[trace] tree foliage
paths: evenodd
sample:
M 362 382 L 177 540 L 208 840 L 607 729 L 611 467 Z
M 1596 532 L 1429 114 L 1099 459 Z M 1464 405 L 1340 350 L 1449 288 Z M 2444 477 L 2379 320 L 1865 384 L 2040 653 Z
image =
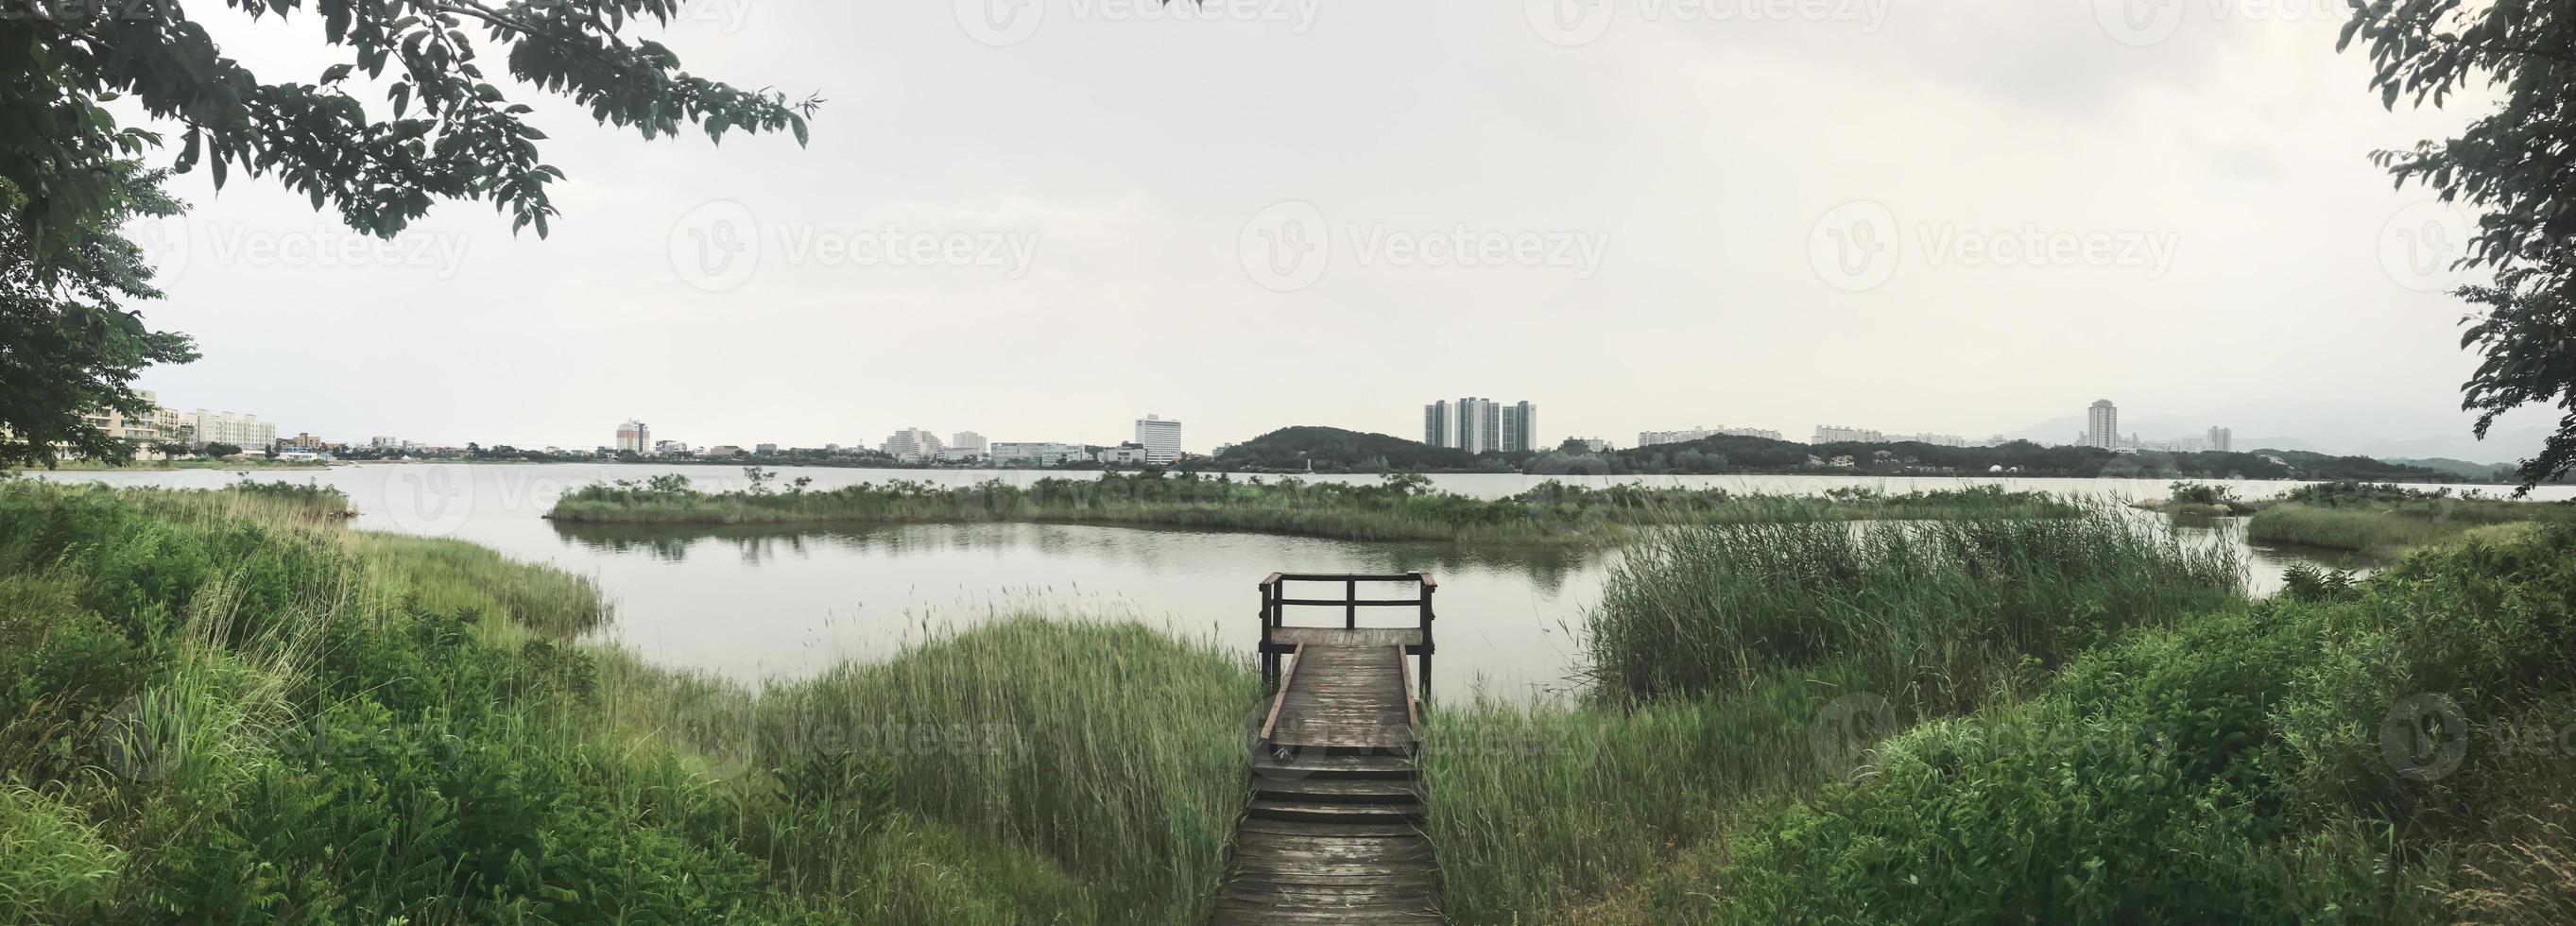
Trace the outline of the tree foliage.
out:
M 174 214 L 182 207 L 160 190 L 161 172 L 144 170 L 136 161 L 120 161 L 107 166 L 110 198 L 72 245 L 40 261 L 37 244 L 19 225 L 0 225 L 0 468 L 52 463 L 57 443 L 80 455 L 120 461 L 130 458 L 132 447 L 86 419 L 85 413 L 108 408 L 127 416 L 149 415 L 153 408 L 129 384 L 150 363 L 185 363 L 197 357 L 188 337 L 147 329 L 138 313 L 121 308 L 122 300 L 159 298 L 142 249 L 113 231 L 126 218 Z M 5 181 L 0 181 L 0 202 L 16 209 L 25 198 Z
M 2484 87 L 2500 97 L 2498 110 L 2470 124 L 2458 137 L 2372 155 L 2402 186 L 2420 183 L 2447 201 L 2463 201 L 2482 210 L 2462 266 L 2492 271 L 2492 284 L 2463 287 L 2456 294 L 2478 308 L 2467 318 L 2462 347 L 2478 349 L 2484 361 L 2464 387 L 2464 408 L 2479 413 L 2475 432 L 2482 438 L 2501 413 L 2527 404 L 2548 403 L 2561 409 L 2560 425 L 2538 455 L 2520 464 L 2523 490 L 2576 469 L 2576 345 L 2569 287 L 2576 284 L 2576 206 L 2568 195 L 2576 186 L 2576 100 L 2576 5 L 2568 0 L 2496 0 L 2468 5 L 2456 0 L 2371 0 L 2357 3 L 2338 46 L 2362 45 L 2376 68 L 2371 82 L 2385 105 L 2441 106 L 2455 93 Z
M 7 270 L 0 330 L 0 430 L 0 466 L 51 459 L 48 444 L 61 440 L 82 453 L 123 460 L 131 451 L 81 423 L 80 414 L 99 408 L 143 409 L 128 384 L 142 365 L 193 360 L 186 338 L 148 330 L 119 300 L 156 298 L 138 249 L 117 234 L 121 222 L 140 215 L 173 215 L 180 206 L 159 192 L 160 173 L 142 169 L 135 159 L 176 147 L 170 168 L 182 174 L 204 167 L 219 189 L 233 171 L 274 179 L 363 232 L 389 238 L 445 198 L 487 201 L 543 237 L 555 212 L 547 188 L 566 174 L 542 160 L 538 143 L 546 137 L 496 83 L 481 52 L 500 51 L 505 77 L 585 106 L 594 119 L 657 139 L 693 125 L 717 141 L 730 131 L 792 133 L 801 145 L 818 98 L 792 102 L 778 91 L 740 89 L 686 72 L 668 47 L 619 35 L 630 24 L 671 21 L 683 0 L 226 0 L 223 9 L 253 19 L 302 20 L 336 59 L 317 73 L 270 81 L 232 57 L 174 0 L 0 0 L 0 259 Z M 108 105 L 124 99 L 177 135 L 121 124 Z M 383 94 L 374 113 L 361 93 Z

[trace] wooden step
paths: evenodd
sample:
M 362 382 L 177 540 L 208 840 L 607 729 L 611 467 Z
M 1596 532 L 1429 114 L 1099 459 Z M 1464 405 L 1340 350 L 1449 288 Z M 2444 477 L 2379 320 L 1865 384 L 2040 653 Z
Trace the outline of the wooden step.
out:
M 1337 801 L 1287 800 L 1256 796 L 1246 809 L 1249 816 L 1260 819 L 1332 823 L 1381 823 L 1422 820 L 1425 816 L 1424 807 L 1417 801 L 1394 803 L 1360 803 Z
M 1282 800 L 1353 803 L 1400 803 L 1417 802 L 1420 798 L 1414 782 L 1397 779 L 1319 779 L 1267 780 L 1257 777 L 1254 781 L 1254 795 Z
M 1313 778 L 1330 779 L 1412 779 L 1418 777 L 1418 768 L 1409 758 L 1398 756 L 1366 755 L 1333 755 L 1317 753 L 1293 753 L 1285 759 L 1264 755 L 1252 763 L 1257 785 L 1260 779 L 1293 780 Z

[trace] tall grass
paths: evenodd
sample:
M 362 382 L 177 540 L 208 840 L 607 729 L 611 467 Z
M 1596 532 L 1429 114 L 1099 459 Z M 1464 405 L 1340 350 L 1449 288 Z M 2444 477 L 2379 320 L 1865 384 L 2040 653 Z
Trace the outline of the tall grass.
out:
M 1694 918 L 1712 922 L 1843 921 L 2144 921 L 2551 922 L 2566 911 L 2574 759 L 2554 741 L 2576 730 L 2576 530 L 2551 526 L 2524 540 L 2419 556 L 2374 579 L 2312 599 L 2283 597 L 2132 635 L 2077 659 L 2037 698 L 1914 729 L 1887 742 L 1865 775 L 1799 805 L 1745 821 L 1724 876 L 1702 886 L 1709 899 Z M 1996 730 L 2039 731 L 2043 737 L 1996 736 Z
M 1871 743 L 1919 719 L 1946 716 L 2044 685 L 2051 668 L 2128 628 L 2163 625 L 2195 610 L 2241 603 L 2244 565 L 2231 549 L 2190 544 L 2168 529 L 2101 505 L 2064 519 L 1943 523 L 1794 523 L 1687 528 L 1656 535 L 1630 551 L 1586 621 L 1595 692 L 1591 703 L 1529 707 L 1492 701 L 1445 706 L 1434 717 L 1422 760 L 1432 809 L 1428 826 L 1442 863 L 1445 909 L 1462 922 L 1501 923 L 1596 918 L 1664 922 L 1678 915 L 1666 906 L 1622 907 L 1664 894 L 1647 887 L 1661 880 L 1688 896 L 1697 868 L 1719 866 L 1729 823 L 1851 771 Z
M 890 661 L 764 692 L 651 668 L 628 653 L 566 640 L 607 613 L 591 585 L 455 544 L 347 533 L 325 499 L 259 492 L 126 491 L 0 482 L 0 922 L 556 923 L 1190 922 L 1245 786 L 1238 724 L 1256 685 L 1239 661 L 1123 625 L 1020 620 L 957 635 Z
M 2028 659 L 2044 668 L 2127 627 L 2163 621 L 2240 595 L 2246 565 L 2231 548 L 2194 544 L 2098 503 L 2067 519 L 1843 523 L 1815 521 L 1720 526 L 1658 533 L 1631 549 L 1606 586 L 1600 606 L 1587 620 L 1590 670 L 1601 693 L 1614 699 L 1735 692 L 1779 669 L 1842 662 L 1863 671 L 1886 697 L 1946 709 L 1969 703 L 2003 672 Z
M 774 490 L 758 480 L 752 489 L 714 494 L 689 490 L 682 478 L 588 486 L 562 496 L 548 516 L 565 523 L 640 524 L 792 524 L 1026 521 L 1237 530 L 1361 540 L 1413 540 L 1590 545 L 1624 542 L 1643 526 L 1821 520 L 2040 517 L 2069 514 L 2070 506 L 2049 496 L 1984 487 L 1890 495 L 1862 490 L 1842 490 L 1822 496 L 1740 495 L 1721 489 L 1656 489 L 1630 485 L 1596 489 L 1550 482 L 1511 497 L 1487 500 L 1432 489 L 1424 476 L 1392 475 L 1381 485 L 1252 480 L 1112 473 L 1093 481 L 1044 479 L 1024 488 L 997 481 L 962 488 L 905 481 L 859 485 L 824 491 Z
M 2576 507 L 2563 503 L 2518 502 L 2475 495 L 2454 495 L 2447 489 L 2428 492 L 2404 487 L 2338 483 L 2301 487 L 2279 503 L 2257 513 L 2246 525 L 2250 539 L 2354 552 L 2389 560 L 2423 547 L 2456 541 L 2472 531 L 2514 524 L 2576 523 Z

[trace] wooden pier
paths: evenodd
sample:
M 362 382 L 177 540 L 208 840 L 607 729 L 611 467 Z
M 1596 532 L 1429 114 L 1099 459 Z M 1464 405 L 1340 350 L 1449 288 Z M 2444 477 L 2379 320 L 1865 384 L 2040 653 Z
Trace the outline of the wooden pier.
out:
M 1400 575 L 1272 575 L 1261 582 L 1261 668 L 1275 695 L 1254 741 L 1253 798 L 1232 843 L 1228 875 L 1216 905 L 1216 924 L 1421 923 L 1440 922 L 1432 848 L 1418 827 L 1426 815 L 1415 761 L 1420 693 L 1428 693 L 1433 648 L 1433 578 L 1413 572 Z M 1360 627 L 1361 608 L 1416 608 L 1415 627 Z M 1342 627 L 1288 626 L 1284 619 L 1290 607 L 1340 609 Z M 1414 598 L 1362 599 L 1362 585 L 1411 584 Z M 1297 598 L 1288 593 L 1291 585 L 1340 585 L 1340 598 Z M 1420 660 L 1419 686 L 1407 656 Z

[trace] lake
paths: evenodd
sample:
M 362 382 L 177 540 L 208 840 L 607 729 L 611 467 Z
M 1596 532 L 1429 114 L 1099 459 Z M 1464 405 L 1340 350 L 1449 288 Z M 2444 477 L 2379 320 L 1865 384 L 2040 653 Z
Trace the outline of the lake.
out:
M 595 482 L 679 472 L 704 489 L 741 488 L 739 468 L 601 464 L 360 464 L 320 470 L 253 470 L 251 479 L 322 483 L 344 491 L 358 510 L 353 527 L 461 539 L 596 578 L 615 604 L 615 620 L 599 634 L 656 662 L 750 681 L 807 676 L 844 659 L 878 659 L 944 631 L 1035 608 L 1055 616 L 1131 617 L 1250 654 L 1259 633 L 1257 581 L 1270 572 L 1379 573 L 1425 571 L 1439 578 L 1437 691 L 1453 699 L 1479 689 L 1514 698 L 1566 689 L 1578 654 L 1577 629 L 1617 559 L 1616 552 L 1477 548 L 1445 543 L 1355 542 L 1259 534 L 1030 524 L 913 525 L 835 529 L 645 528 L 555 524 L 541 517 L 564 491 Z M 1708 476 L 1635 477 L 1462 474 L 1430 477 L 1443 490 L 1492 499 L 1553 480 L 1597 486 L 1627 482 L 1807 495 L 1846 486 L 1900 492 L 1979 485 L 2125 499 L 2162 496 L 2168 483 L 2152 480 Z M 957 486 L 996 478 L 1021 485 L 1062 472 L 780 467 L 780 481 L 810 476 L 816 489 L 902 479 Z M 2268 594 L 2291 563 L 2318 561 L 2312 553 L 2247 546 L 2236 521 L 2184 529 L 2193 542 L 2245 547 L 2254 591 Z M 228 470 L 33 472 L 35 479 L 138 485 L 219 488 L 243 478 Z M 2272 497 L 2296 483 L 2226 482 L 2246 498 Z M 2545 487 L 2536 497 L 2576 497 L 2576 487 Z M 1323 475 L 1312 481 L 1375 481 L 1376 477 Z

